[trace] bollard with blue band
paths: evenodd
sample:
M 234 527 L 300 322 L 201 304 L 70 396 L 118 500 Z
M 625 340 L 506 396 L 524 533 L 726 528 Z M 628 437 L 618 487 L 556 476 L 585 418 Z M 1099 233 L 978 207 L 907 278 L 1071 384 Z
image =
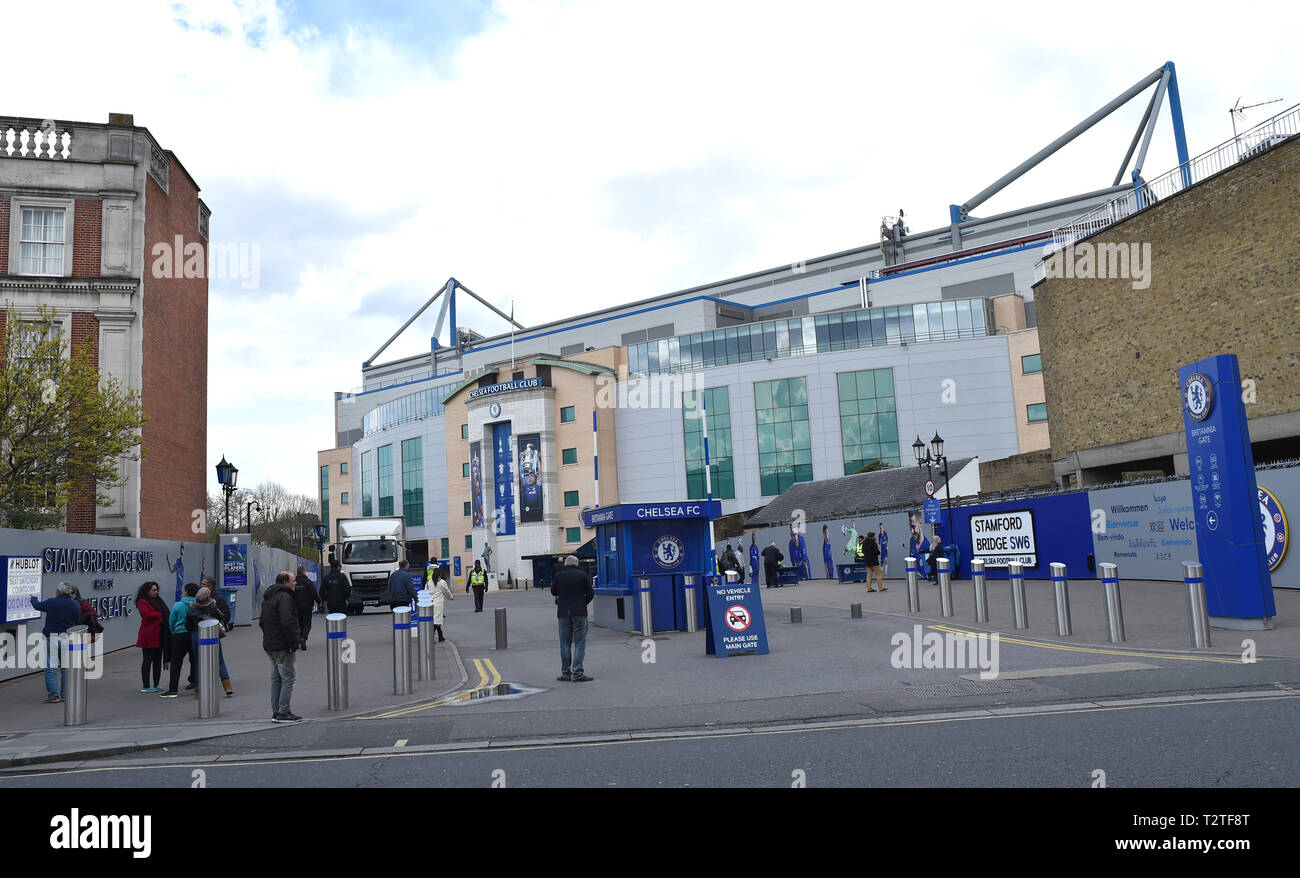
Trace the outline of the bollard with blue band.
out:
M 1012 599 L 1014 626 L 1017 630 L 1028 628 L 1027 605 L 1022 562 L 1016 561 L 1007 561 L 1007 567 Z
M 686 629 L 687 633 L 693 633 L 698 630 L 697 611 L 697 603 L 698 598 L 695 574 L 688 574 L 683 577 L 683 586 L 685 602 L 685 609 Z
M 414 620 L 416 625 L 415 632 L 417 639 L 416 649 L 418 658 L 417 665 L 417 680 L 428 681 L 434 679 L 434 643 L 436 639 L 433 629 L 433 601 L 431 592 L 423 590 L 419 593 L 416 613 Z
M 940 593 L 941 615 L 946 618 L 954 616 L 951 586 L 950 560 L 945 557 L 936 558 Z
M 393 657 L 394 695 L 408 695 L 411 691 L 410 666 L 411 658 L 411 638 L 415 623 L 411 622 L 411 608 L 407 606 L 400 606 L 392 609 L 393 621 Z
M 331 613 L 326 616 L 327 631 L 326 635 L 327 645 L 327 687 L 328 709 L 332 711 L 346 710 L 348 706 L 348 690 L 347 667 L 343 660 L 344 645 L 347 639 L 346 625 L 347 615 L 343 613 Z
M 988 611 L 987 592 L 985 572 L 985 563 L 983 559 L 973 558 L 970 563 L 972 573 L 975 609 L 975 621 L 979 623 L 988 623 Z
M 51 636 L 66 641 L 66 686 L 64 696 L 64 726 L 77 726 L 86 724 L 86 698 L 87 694 L 86 671 L 86 655 L 89 636 L 87 625 L 77 625 L 68 629 L 65 639 L 55 635 Z M 54 651 L 61 661 L 64 650 L 56 648 Z
M 1125 642 L 1125 636 L 1120 589 L 1117 569 L 1117 565 L 1110 563 L 1100 563 L 1099 570 L 1104 592 L 1109 638 L 1112 643 Z
M 1052 582 L 1054 587 L 1058 636 L 1070 636 L 1072 632 L 1072 621 L 1069 596 L 1069 585 L 1066 573 L 1066 564 L 1059 562 L 1052 562 L 1050 565 Z
M 640 631 L 643 637 L 652 637 L 654 632 L 652 613 L 652 604 L 651 581 L 647 578 L 640 578 L 637 589 L 638 594 L 641 626 Z
M 220 705 L 219 693 L 222 689 L 219 676 L 220 660 L 219 654 L 221 622 L 216 619 L 208 618 L 200 621 L 197 627 L 196 652 L 198 663 L 197 681 L 198 715 L 200 719 L 213 718 L 219 715 Z
M 921 611 L 919 596 L 917 558 L 912 556 L 905 557 L 907 581 L 908 607 L 909 613 L 916 613 Z
M 1193 648 L 1202 649 L 1211 647 L 1210 629 L 1202 564 L 1195 562 L 1183 562 L 1184 577 L 1187 588 L 1189 607 L 1191 644 Z

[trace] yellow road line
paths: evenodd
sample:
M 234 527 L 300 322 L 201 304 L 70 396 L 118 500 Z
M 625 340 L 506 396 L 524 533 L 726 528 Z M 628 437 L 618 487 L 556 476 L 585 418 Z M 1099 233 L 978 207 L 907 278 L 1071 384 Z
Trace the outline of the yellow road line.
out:
M 1157 653 L 1090 647 L 1086 647 L 1027 640 L 999 633 L 999 642 L 1016 644 L 1055 650 L 1096 654 L 1151 658 L 1158 658 L 1183 661 L 1224 663 L 1231 664 L 1243 664 L 1239 659 L 1222 657 Z M 989 634 L 989 632 L 979 632 L 966 630 L 944 625 L 929 625 L 932 629 L 965 635 Z
M 500 674 L 490 659 L 472 659 L 479 676 L 478 683 L 469 690 L 464 690 L 433 701 L 356 718 L 365 720 L 401 718 L 426 711 L 445 704 L 461 703 L 470 699 L 471 692 L 490 686 L 495 687 L 502 679 Z

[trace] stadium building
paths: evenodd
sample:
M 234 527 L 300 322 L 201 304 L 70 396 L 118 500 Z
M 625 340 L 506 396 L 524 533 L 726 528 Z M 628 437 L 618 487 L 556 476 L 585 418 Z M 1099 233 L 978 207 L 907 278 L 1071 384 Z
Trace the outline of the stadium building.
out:
M 360 389 L 335 395 L 337 445 L 351 451 L 351 516 L 404 514 L 414 556 L 448 560 L 461 574 L 486 552 L 501 577 L 532 578 L 531 560 L 579 551 L 595 534 L 581 526 L 580 510 L 600 505 L 703 499 L 706 493 L 702 409 L 706 408 L 712 494 L 726 514 L 757 510 L 794 485 L 884 466 L 915 466 L 910 445 L 939 431 L 954 457 L 993 460 L 1051 448 L 1033 295 L 1035 268 L 1055 230 L 1134 186 L 1125 183 L 988 217 L 973 217 L 970 211 L 1133 96 L 1154 86 L 1152 102 L 1168 93 L 1181 160 L 1186 151 L 1171 64 L 1163 66 L 964 205 L 953 205 L 950 226 L 911 233 L 901 215 L 883 218 L 878 243 L 535 326 L 486 336 L 456 325 L 456 298 L 470 294 L 510 324 L 511 319 L 452 278 L 392 338 L 440 300 L 440 311 L 429 353 L 376 363 L 389 341 L 363 364 Z M 1138 133 L 1155 125 L 1148 112 Z M 1145 144 L 1132 175 L 1139 179 Z M 331 507 L 331 535 L 340 513 Z M 448 344 L 437 340 L 448 323 Z

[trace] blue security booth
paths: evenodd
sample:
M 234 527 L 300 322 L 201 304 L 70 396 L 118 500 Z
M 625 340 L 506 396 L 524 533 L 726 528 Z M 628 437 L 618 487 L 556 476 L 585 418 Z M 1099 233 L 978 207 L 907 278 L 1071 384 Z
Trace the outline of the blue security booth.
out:
M 652 622 L 655 631 L 686 630 L 686 576 L 694 575 L 696 587 L 692 592 L 698 620 L 704 619 L 703 588 L 709 570 L 709 508 L 704 500 L 658 503 L 619 504 L 583 511 L 583 525 L 597 530 L 594 545 L 598 579 L 592 613 L 592 623 L 609 628 L 632 631 L 641 629 L 640 606 L 636 591 L 642 578 L 650 581 Z M 712 517 L 721 516 L 721 502 L 712 502 Z

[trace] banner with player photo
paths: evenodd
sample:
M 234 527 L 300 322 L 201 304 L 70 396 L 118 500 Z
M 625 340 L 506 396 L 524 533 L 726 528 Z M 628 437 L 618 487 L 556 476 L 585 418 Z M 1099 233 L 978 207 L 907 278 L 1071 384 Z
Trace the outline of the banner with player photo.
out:
M 470 446 L 471 470 L 471 502 L 472 526 L 476 528 L 484 526 L 483 512 L 482 483 L 481 442 L 473 442 Z
M 543 520 L 543 500 L 542 481 L 543 477 L 540 454 L 540 433 L 518 434 L 517 440 L 520 507 L 519 522 L 539 522 Z

